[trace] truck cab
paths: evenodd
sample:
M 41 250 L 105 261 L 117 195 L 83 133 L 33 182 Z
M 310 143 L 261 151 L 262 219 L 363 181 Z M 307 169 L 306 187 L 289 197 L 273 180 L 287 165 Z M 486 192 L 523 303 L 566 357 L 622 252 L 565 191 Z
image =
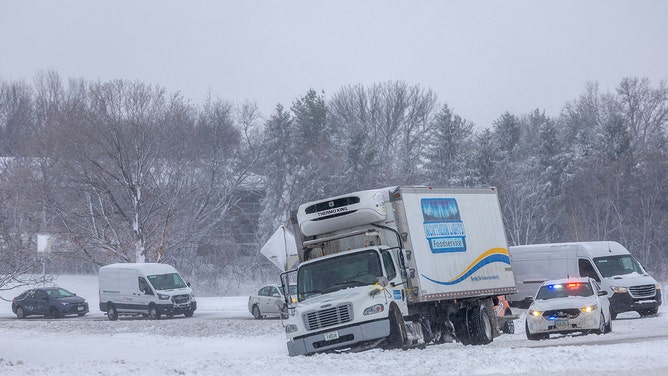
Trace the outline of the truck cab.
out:
M 291 319 L 286 326 L 286 333 L 288 340 L 288 349 L 291 356 L 355 346 L 360 348 L 376 346 L 390 335 L 391 329 L 389 312 L 396 310 L 406 315 L 407 309 L 402 289 L 402 280 L 398 265 L 399 249 L 374 246 L 318 258 L 305 262 L 294 272 L 297 283 L 297 295 L 288 297 L 288 301 L 297 303 L 292 306 Z

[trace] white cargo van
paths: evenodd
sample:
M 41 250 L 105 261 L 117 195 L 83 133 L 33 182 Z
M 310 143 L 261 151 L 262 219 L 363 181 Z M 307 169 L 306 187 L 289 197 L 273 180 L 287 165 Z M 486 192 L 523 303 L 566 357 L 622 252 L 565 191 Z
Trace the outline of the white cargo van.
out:
M 618 313 L 635 311 L 644 316 L 656 314 L 661 303 L 661 293 L 660 286 L 643 268 L 624 246 L 614 241 L 598 241 L 594 242 L 585 242 L 538 244 L 508 247 L 518 293 L 508 296 L 512 305 L 528 305 L 528 298 L 533 297 L 541 283 L 547 280 L 574 277 L 590 277 L 599 282 L 602 288 L 608 291 L 612 318 L 615 318 Z
M 191 317 L 196 309 L 196 301 L 189 283 L 186 283 L 174 267 L 166 264 L 154 263 L 118 263 L 101 267 L 99 271 L 99 286 L 100 310 L 106 313 L 110 320 L 116 320 L 119 315 L 142 315 L 151 319 L 160 319 L 162 315 L 170 316 L 183 314 L 187 317 Z

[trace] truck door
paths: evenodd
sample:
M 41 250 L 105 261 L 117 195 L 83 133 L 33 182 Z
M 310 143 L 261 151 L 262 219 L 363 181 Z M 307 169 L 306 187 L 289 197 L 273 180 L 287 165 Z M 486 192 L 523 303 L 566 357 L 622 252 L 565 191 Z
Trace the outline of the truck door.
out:
M 392 295 L 392 298 L 399 307 L 404 315 L 408 314 L 407 299 L 405 291 L 407 287 L 407 280 L 403 278 L 403 273 L 400 272 L 402 263 L 400 261 L 401 254 L 399 249 L 395 249 L 391 250 L 385 250 L 381 252 L 383 266 L 386 276 L 390 282 L 387 287 L 388 292 Z

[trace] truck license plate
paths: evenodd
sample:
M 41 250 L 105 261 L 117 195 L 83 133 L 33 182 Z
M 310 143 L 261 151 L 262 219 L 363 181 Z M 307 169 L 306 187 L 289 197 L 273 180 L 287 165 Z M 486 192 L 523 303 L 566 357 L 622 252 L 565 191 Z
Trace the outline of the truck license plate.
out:
M 334 332 L 329 332 L 324 334 L 325 339 L 326 341 L 330 341 L 338 339 L 339 337 L 338 331 L 332 331 Z

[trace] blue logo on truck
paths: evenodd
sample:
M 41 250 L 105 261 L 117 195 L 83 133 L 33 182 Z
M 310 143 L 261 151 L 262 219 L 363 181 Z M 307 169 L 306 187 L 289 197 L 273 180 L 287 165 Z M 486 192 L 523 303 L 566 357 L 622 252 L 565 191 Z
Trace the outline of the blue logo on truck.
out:
M 466 250 L 465 232 L 462 220 L 461 220 L 458 206 L 455 198 L 425 198 L 421 200 L 421 207 L 423 215 L 425 235 L 428 241 L 432 253 L 465 252 Z

